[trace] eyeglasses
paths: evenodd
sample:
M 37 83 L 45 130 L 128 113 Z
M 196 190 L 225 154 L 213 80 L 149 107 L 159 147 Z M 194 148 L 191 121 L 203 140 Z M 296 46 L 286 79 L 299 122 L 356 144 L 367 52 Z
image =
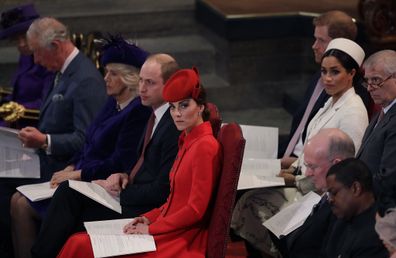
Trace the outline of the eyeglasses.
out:
M 329 165 L 332 165 L 335 158 L 332 159 L 320 162 L 320 164 L 308 163 L 304 161 L 303 163 L 306 168 L 311 170 L 314 171 L 319 168 L 322 167 Z
M 387 78 L 383 80 L 383 79 L 379 77 L 365 78 L 363 83 L 362 84 L 363 87 L 367 89 L 368 89 L 369 85 L 370 86 L 375 89 L 381 88 L 387 80 L 391 79 L 393 76 L 393 74 L 392 74 L 387 77 Z
M 304 166 L 309 169 L 313 171 L 317 169 L 319 166 L 320 165 L 309 163 L 303 162 Z

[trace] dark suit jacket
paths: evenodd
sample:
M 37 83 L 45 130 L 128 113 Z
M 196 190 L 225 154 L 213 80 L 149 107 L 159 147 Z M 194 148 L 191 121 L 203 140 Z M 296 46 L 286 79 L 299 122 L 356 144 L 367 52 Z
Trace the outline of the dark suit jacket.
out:
M 379 210 L 382 214 L 387 208 L 396 207 L 396 105 L 394 105 L 385 115 L 378 125 L 375 127 L 377 121 L 378 115 L 373 118 L 366 131 L 363 137 L 362 144 L 356 156 L 358 158 L 366 163 L 373 175 L 375 193 L 379 201 Z
M 281 241 L 284 249 L 285 246 L 287 249 L 282 251 L 283 257 L 298 258 L 318 258 L 322 252 L 324 239 L 327 232 L 335 220 L 335 217 L 332 212 L 329 204 L 326 200 L 312 215 L 307 218 L 303 225 L 282 239 Z
M 280 148 L 279 153 L 283 155 L 286 149 L 288 144 L 302 119 L 310 99 L 312 95 L 317 83 L 320 78 L 320 72 L 317 72 L 312 78 L 307 88 L 302 101 L 295 113 L 294 112 L 291 127 L 287 141 L 285 144 L 280 144 Z M 322 107 L 329 97 L 329 95 L 323 90 L 315 103 L 313 108 L 310 113 L 307 121 L 304 127 L 303 134 L 303 142 L 305 139 L 306 133 L 306 129 L 309 123 L 321 107 Z
M 92 123 L 87 130 L 85 144 L 81 151 L 75 155 L 72 161 L 76 170 L 81 168 L 81 179 L 84 181 L 90 181 L 96 179 L 106 179 L 111 173 L 118 172 L 130 172 L 127 170 L 137 162 L 137 147 L 148 119 L 153 109 L 141 105 L 140 97 L 137 97 L 133 100 L 120 112 L 116 110 L 117 101 L 112 97 L 109 97 L 106 104 Z
M 335 222 L 326 242 L 326 258 L 387 258 L 389 255 L 374 229 L 376 208 L 373 205 L 367 210 L 355 217 L 349 221 L 345 221 L 340 219 Z
M 75 153 L 81 149 L 85 140 L 85 133 L 86 129 L 105 102 L 106 98 L 105 87 L 104 81 L 102 76 L 97 70 L 91 61 L 80 52 L 72 61 L 62 75 L 58 84 L 48 95 L 41 109 L 38 129 L 43 133 L 50 134 L 51 140 L 51 155 L 47 155 L 44 151 L 39 150 L 41 171 L 41 178 L 44 180 L 49 180 L 53 172 L 65 167 L 67 163 Z
M 178 138 L 180 134 L 173 122 L 168 108 L 157 126 L 153 135 L 146 148 L 143 164 L 135 176 L 133 184 L 128 184 L 125 190 L 122 191 L 120 197 L 120 202 L 123 208 L 123 213 L 127 213 L 139 210 L 143 210 L 147 211 L 155 207 L 158 207 L 164 203 L 169 194 L 169 173 L 178 150 Z

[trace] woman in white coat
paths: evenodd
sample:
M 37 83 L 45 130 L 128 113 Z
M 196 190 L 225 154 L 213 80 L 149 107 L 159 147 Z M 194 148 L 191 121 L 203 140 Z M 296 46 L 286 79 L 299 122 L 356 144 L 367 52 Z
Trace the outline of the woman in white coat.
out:
M 323 128 L 338 128 L 342 130 L 350 136 L 354 143 L 356 152 L 359 149 L 363 135 L 368 124 L 368 116 L 367 111 L 361 99 L 355 92 L 353 85 L 361 82 L 363 76 L 360 67 L 364 59 L 365 54 L 362 48 L 357 44 L 349 39 L 341 38 L 336 38 L 330 42 L 322 58 L 321 65 L 321 78 L 325 91 L 331 96 L 321 109 L 317 113 L 310 122 L 307 128 L 305 143 Z M 291 166 L 296 167 L 303 164 L 303 155 L 297 160 Z M 304 145 L 301 138 L 296 147 L 302 150 Z

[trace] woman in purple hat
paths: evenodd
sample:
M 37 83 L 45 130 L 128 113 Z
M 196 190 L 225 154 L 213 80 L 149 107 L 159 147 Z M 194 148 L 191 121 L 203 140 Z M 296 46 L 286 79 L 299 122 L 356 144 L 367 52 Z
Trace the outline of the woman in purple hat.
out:
M 60 183 L 69 179 L 87 181 L 98 179 L 106 179 L 111 173 L 130 171 L 138 159 L 136 150 L 147 121 L 151 113 L 151 109 L 142 105 L 140 98 L 137 94 L 140 68 L 148 56 L 147 52 L 117 36 L 109 38 L 103 48 L 101 62 L 105 70 L 106 91 L 109 97 L 106 103 L 86 132 L 86 138 L 84 146 L 73 158 L 68 166 L 62 170 L 54 173 L 50 182 L 51 187 L 57 187 Z M 15 257 L 30 257 L 30 250 L 37 233 L 37 223 L 45 214 L 50 200 L 31 202 L 18 192 L 13 195 L 11 202 L 12 232 L 15 253 Z
M 45 96 L 53 81 L 54 74 L 43 67 L 34 63 L 33 56 L 28 46 L 25 34 L 32 22 L 39 16 L 35 9 L 33 4 L 27 4 L 5 11 L 1 14 L 0 25 L 0 39 L 8 39 L 15 41 L 20 55 L 17 69 L 12 77 L 10 85 L 13 89 L 12 94 L 0 101 L 3 103 L 12 101 L 17 103 L 28 109 L 39 109 Z M 35 120 L 25 120 L 10 124 L 4 121 L 0 121 L 0 125 L 5 126 L 10 126 L 20 128 L 30 125 L 35 126 L 38 122 Z

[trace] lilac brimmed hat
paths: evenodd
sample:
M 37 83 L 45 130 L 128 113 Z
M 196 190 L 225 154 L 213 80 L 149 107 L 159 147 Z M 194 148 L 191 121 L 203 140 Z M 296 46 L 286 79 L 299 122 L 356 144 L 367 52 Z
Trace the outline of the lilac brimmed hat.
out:
M 101 65 L 105 66 L 109 63 L 120 63 L 135 66 L 133 67 L 141 68 L 147 57 L 148 57 L 149 53 L 135 45 L 125 41 L 122 37 L 118 35 L 119 36 L 111 36 L 107 39 L 105 39 L 105 43 L 102 49 Z
M 31 24 L 35 19 L 39 18 L 39 15 L 35 9 L 34 4 L 27 4 L 10 9 L 5 11 L 1 14 L 0 25 L 0 39 L 4 39 L 18 34 L 26 32 Z

